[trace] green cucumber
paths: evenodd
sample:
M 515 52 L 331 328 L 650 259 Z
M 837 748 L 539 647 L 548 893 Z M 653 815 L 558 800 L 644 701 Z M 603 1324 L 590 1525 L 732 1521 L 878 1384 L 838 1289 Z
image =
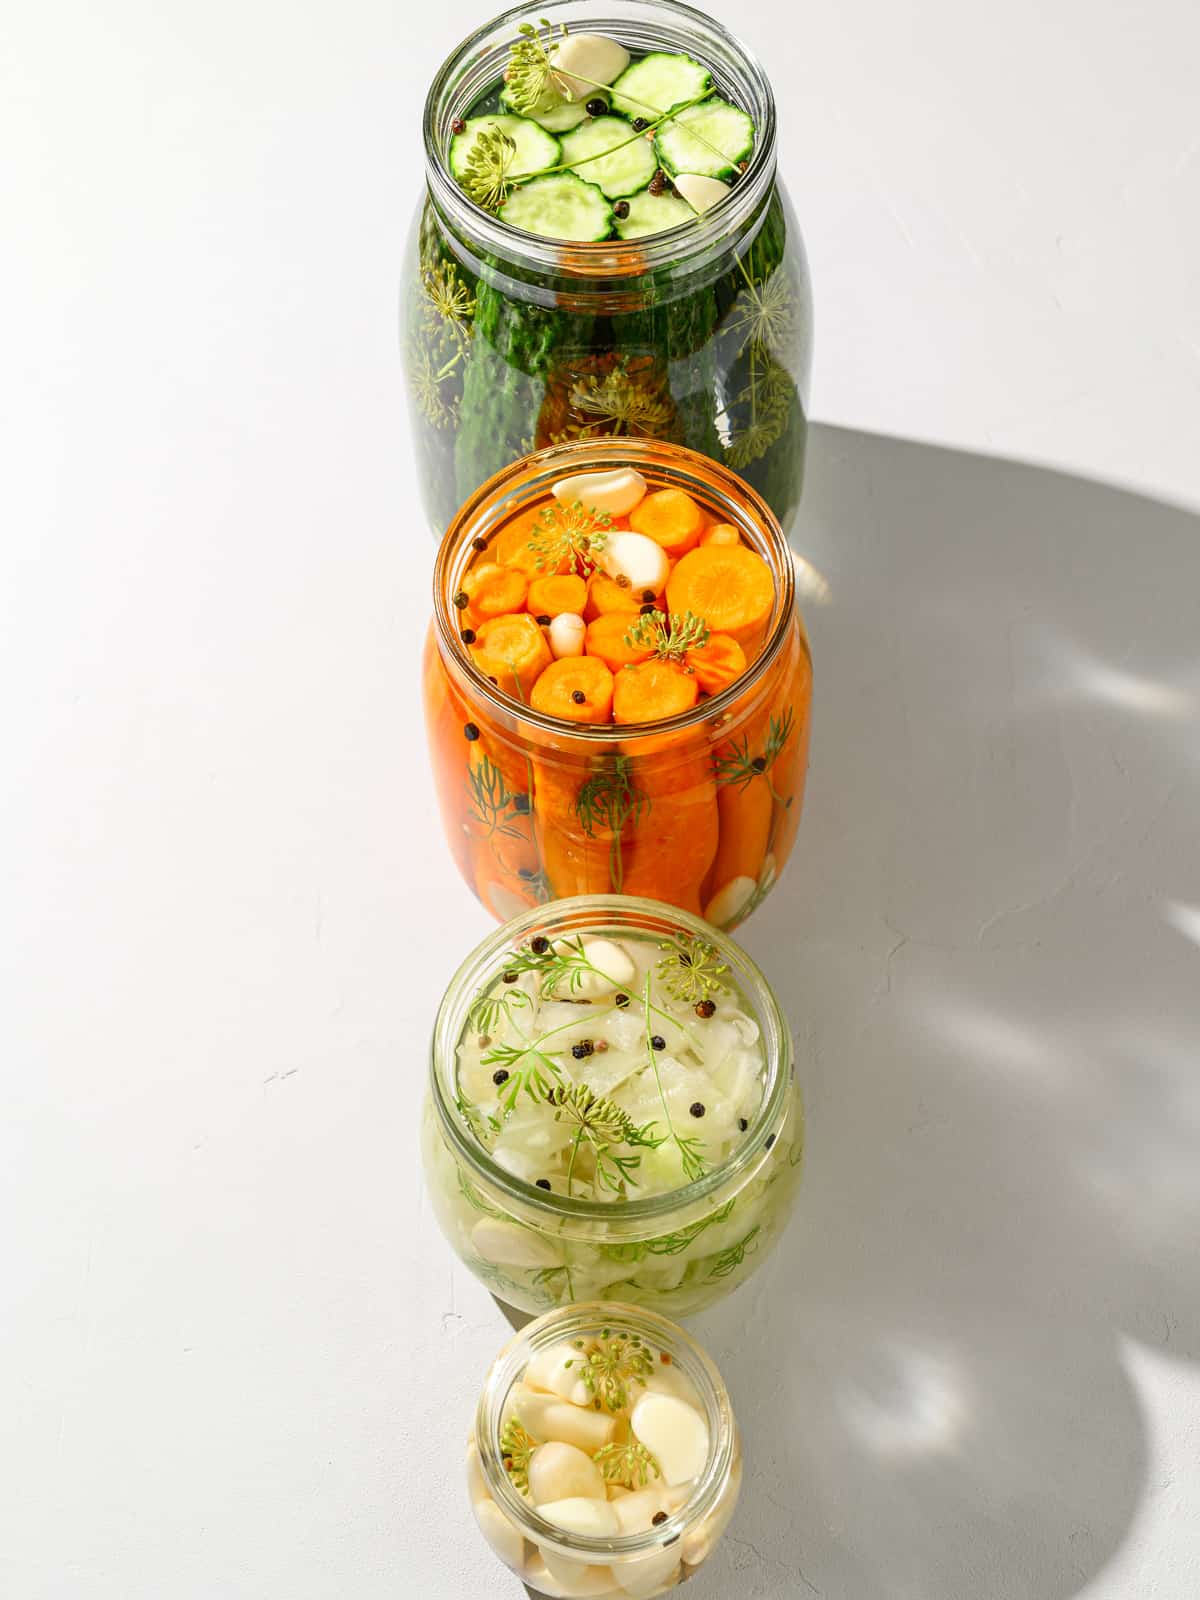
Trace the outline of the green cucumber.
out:
M 684 173 L 702 175 L 724 180 L 736 174 L 738 163 L 749 158 L 753 150 L 755 133 L 754 123 L 747 114 L 718 96 L 714 96 L 700 104 L 685 108 L 660 126 L 654 143 L 659 161 L 671 174 Z
M 660 52 L 653 52 L 630 64 L 611 86 L 613 110 L 630 117 L 650 118 L 699 100 L 711 89 L 711 78 L 707 69 L 686 55 Z
M 563 161 L 586 180 L 597 185 L 611 198 L 621 198 L 632 195 L 645 188 L 655 173 L 658 164 L 652 141 L 633 131 L 630 123 L 621 117 L 603 116 L 591 120 L 563 137 L 561 144 Z
M 505 171 L 510 178 L 531 176 L 557 164 L 560 157 L 559 141 L 529 118 L 505 114 L 477 116 L 467 120 L 464 131 L 454 136 L 449 149 L 450 172 L 461 182 L 464 177 L 471 151 L 481 132 L 488 127 L 497 127 L 514 141 L 516 148 L 511 162 Z
M 585 103 L 568 101 L 551 92 L 547 92 L 527 116 L 545 130 L 553 134 L 558 134 L 569 131 L 584 121 L 588 115 Z M 500 102 L 507 112 L 516 112 L 511 101 L 509 89 L 506 85 L 500 92 Z M 603 97 L 607 104 L 607 96 L 597 90 L 590 98 Z
M 627 215 L 617 220 L 616 226 L 619 237 L 626 240 L 635 239 L 661 232 L 685 222 L 694 220 L 696 215 L 687 202 L 675 195 L 665 192 L 658 195 L 641 192 L 629 198 Z
M 561 172 L 537 178 L 515 189 L 498 213 L 501 220 L 510 225 L 547 238 L 583 242 L 597 242 L 610 237 L 614 215 L 608 200 L 599 187 L 569 172 Z

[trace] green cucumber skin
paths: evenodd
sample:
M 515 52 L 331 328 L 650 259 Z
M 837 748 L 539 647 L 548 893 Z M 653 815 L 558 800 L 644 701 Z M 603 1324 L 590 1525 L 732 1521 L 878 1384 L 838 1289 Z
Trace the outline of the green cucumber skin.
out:
M 440 536 L 460 504 L 490 476 L 530 450 L 552 442 L 554 398 L 575 373 L 616 356 L 652 364 L 655 393 L 669 394 L 672 414 L 654 431 L 729 466 L 762 494 L 786 527 L 799 501 L 803 477 L 811 317 L 807 269 L 800 235 L 780 194 L 775 191 L 743 264 L 754 282 L 783 271 L 796 307 L 796 333 L 778 353 L 778 360 L 792 386 L 778 436 L 744 466 L 731 461 L 730 433 L 745 428 L 747 407 L 735 401 L 748 383 L 749 357 L 734 323 L 746 281 L 731 257 L 715 280 L 694 287 L 669 269 L 640 279 L 646 303 L 638 310 L 602 317 L 531 303 L 526 286 L 511 279 L 497 262 L 483 266 L 480 280 L 461 263 L 428 203 L 416 229 L 406 274 L 406 343 L 428 334 L 428 318 L 421 320 L 420 267 L 449 262 L 475 301 L 466 355 L 445 381 L 445 400 L 455 409 L 452 425 L 434 428 L 422 413 L 409 383 L 414 439 L 425 507 L 433 529 Z

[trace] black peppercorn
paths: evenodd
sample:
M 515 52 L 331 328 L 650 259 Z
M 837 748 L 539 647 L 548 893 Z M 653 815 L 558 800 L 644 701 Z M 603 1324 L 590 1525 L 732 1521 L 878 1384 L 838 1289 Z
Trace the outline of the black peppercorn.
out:
M 648 124 L 646 119 L 639 117 L 635 117 L 632 121 L 632 127 L 635 132 L 640 132 L 644 131 Z
M 614 997 L 614 1002 L 617 1007 L 622 1008 L 627 1007 L 630 1002 L 630 997 L 624 993 L 617 993 Z
M 706 1108 L 702 1102 L 697 1101 L 691 1104 L 689 1108 L 690 1114 L 696 1118 L 704 1117 Z
M 655 593 L 652 589 L 643 589 L 641 597 L 643 602 L 651 602 L 655 600 Z
M 572 1054 L 575 1059 L 581 1060 L 591 1056 L 594 1050 L 593 1041 L 585 1039 L 572 1046 Z
M 502 981 L 506 984 L 511 984 L 517 981 L 519 974 L 514 971 L 507 971 L 502 974 Z
M 494 1072 L 492 1081 L 497 1087 L 502 1085 L 509 1079 L 509 1072 L 503 1068 L 499 1068 Z
M 668 1513 L 660 1509 L 652 1516 L 652 1525 L 659 1525 L 667 1520 Z
M 523 815 L 528 814 L 531 808 L 530 803 L 530 798 L 528 794 L 517 794 L 512 797 L 511 803 L 513 811 L 518 814 Z
M 469 722 L 464 725 L 464 735 L 468 742 L 475 742 L 480 736 L 480 731 L 475 723 Z
M 641 604 L 639 615 L 648 615 L 653 613 L 656 608 L 654 602 Z
M 488 680 L 491 684 L 498 687 L 498 679 L 494 676 L 489 675 Z
M 666 1042 L 663 1036 L 655 1034 L 650 1041 L 652 1048 L 656 1051 L 663 1051 L 666 1047 Z
M 488 547 L 488 543 L 487 539 L 481 536 L 477 536 L 472 541 L 472 545 L 475 550 L 481 552 L 486 551 Z
M 626 589 L 630 587 L 630 580 L 627 575 L 622 573 L 617 575 L 615 581 L 619 587 Z
M 469 597 L 466 592 L 460 590 L 453 596 L 453 605 L 460 610 L 466 608 L 469 603 Z
M 652 195 L 661 195 L 666 187 L 667 183 L 666 173 L 659 167 L 655 172 L 648 185 L 648 192 Z
M 476 634 L 474 630 L 470 628 L 466 628 L 461 631 L 461 637 L 463 642 L 468 645 L 474 643 L 476 639 Z
M 694 1010 L 697 1016 L 703 1019 L 711 1018 L 715 1014 L 716 1006 L 714 1002 L 710 999 L 704 999 L 696 1003 Z
M 618 219 L 623 220 L 628 217 L 630 208 L 628 202 L 624 200 L 619 200 L 614 204 L 613 209 L 614 214 Z
M 552 619 L 548 614 L 543 613 L 537 615 L 535 619 L 539 626 L 549 626 Z
M 541 955 L 547 952 L 549 948 L 549 941 L 547 937 L 539 935 L 534 937 L 531 942 L 531 949 L 534 954 Z
M 586 102 L 585 109 L 588 115 L 594 117 L 605 115 L 608 110 L 608 105 L 606 100 L 600 97 L 594 97 Z
M 756 773 L 761 773 L 766 769 L 767 763 L 766 758 L 760 755 L 754 758 L 751 764 Z
M 738 1119 L 738 1127 L 740 1132 L 747 1132 L 749 1124 L 747 1119 L 743 1117 Z
M 549 1191 L 551 1188 L 550 1180 L 545 1178 L 536 1179 L 536 1186 L 542 1189 Z
M 532 879 L 536 876 L 536 872 L 534 868 L 527 866 L 522 866 L 517 869 L 517 875 L 522 879 L 527 881 Z
M 451 127 L 452 133 L 456 135 L 462 135 L 466 130 L 466 123 L 460 116 L 452 120 Z
M 578 705 L 582 705 L 586 703 L 586 696 L 585 692 L 579 689 L 574 689 L 571 695 L 572 702 Z
M 765 1147 L 768 1151 L 775 1144 L 777 1135 L 771 1133 L 765 1141 Z

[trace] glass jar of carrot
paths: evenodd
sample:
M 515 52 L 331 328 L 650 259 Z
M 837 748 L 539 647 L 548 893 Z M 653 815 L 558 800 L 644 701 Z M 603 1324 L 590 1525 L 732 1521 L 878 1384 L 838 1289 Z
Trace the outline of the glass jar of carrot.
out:
M 524 457 L 484 484 L 456 515 L 441 543 L 434 576 L 434 615 L 424 651 L 424 701 L 432 764 L 447 837 L 463 878 L 501 921 L 545 900 L 590 893 L 625 893 L 667 901 L 728 930 L 743 921 L 770 891 L 792 848 L 802 804 L 810 726 L 811 658 L 795 597 L 793 562 L 780 526 L 764 501 L 731 472 L 690 450 L 652 440 L 609 438 L 568 442 Z

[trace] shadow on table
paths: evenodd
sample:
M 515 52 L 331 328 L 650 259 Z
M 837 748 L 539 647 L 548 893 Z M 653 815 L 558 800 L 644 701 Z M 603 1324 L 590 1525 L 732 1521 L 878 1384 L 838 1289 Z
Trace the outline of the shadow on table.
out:
M 1051 471 L 834 429 L 817 429 L 797 544 L 816 666 L 816 719 L 806 815 L 789 873 L 744 933 L 792 1015 L 809 1117 L 809 1162 L 796 1218 L 776 1255 L 746 1289 L 698 1321 L 733 1388 L 748 1442 L 748 1488 L 729 1540 L 695 1592 L 865 1600 L 1049 1600 L 1077 1594 L 1112 1557 L 1129 1529 L 1147 1474 L 1146 1431 L 1134 1383 L 1157 1382 L 1163 1360 L 1200 1357 L 1200 827 L 1200 519 L 1188 512 Z

